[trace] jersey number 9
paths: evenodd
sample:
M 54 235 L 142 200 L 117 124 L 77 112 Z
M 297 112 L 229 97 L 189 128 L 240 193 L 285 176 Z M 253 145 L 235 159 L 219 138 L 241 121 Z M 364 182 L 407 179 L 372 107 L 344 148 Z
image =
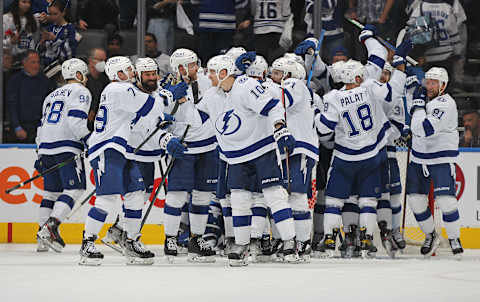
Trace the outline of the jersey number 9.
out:
M 98 133 L 103 132 L 105 129 L 107 121 L 108 116 L 107 112 L 108 112 L 106 107 L 103 105 L 100 106 L 95 119 L 95 131 Z

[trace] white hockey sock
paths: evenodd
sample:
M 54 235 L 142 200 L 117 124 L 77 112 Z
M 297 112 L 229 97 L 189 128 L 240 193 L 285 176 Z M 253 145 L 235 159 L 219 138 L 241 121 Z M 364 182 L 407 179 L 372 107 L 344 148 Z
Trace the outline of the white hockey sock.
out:
M 234 237 L 233 226 L 232 210 L 230 200 L 230 196 L 227 196 L 227 198 L 219 200 L 222 207 L 222 214 L 224 222 L 225 233 L 225 237 Z
M 145 192 L 141 191 L 137 191 L 125 194 L 124 198 L 124 202 L 125 226 L 125 230 L 129 239 L 135 239 L 140 232 L 140 228 L 142 219 L 142 211 L 145 202 L 144 197 Z
M 235 238 L 235 243 L 239 245 L 245 245 L 250 242 L 251 230 L 251 223 L 252 215 L 251 208 L 253 200 L 252 197 L 252 193 L 248 191 L 239 189 L 232 189 L 231 192 L 232 216 L 233 216 L 233 227 Z
M 92 207 L 89 211 L 86 219 L 85 226 L 85 238 L 89 237 L 93 235 L 97 236 L 101 229 L 105 221 L 108 214 L 105 210 L 96 207 Z
M 57 199 L 54 206 L 53 210 L 50 216 L 56 218 L 61 222 L 63 222 L 68 214 L 73 208 L 75 204 L 75 200 L 81 197 L 85 190 L 65 190 Z
M 273 219 L 280 235 L 282 240 L 289 240 L 295 237 L 295 229 L 291 207 L 288 203 L 288 195 L 286 191 L 283 187 L 279 186 L 274 186 L 263 189 L 264 197 L 267 205 L 271 210 Z
M 341 210 L 344 205 L 344 201 L 340 199 L 327 196 L 326 199 L 326 206 L 324 216 L 324 230 L 325 234 L 333 234 L 333 228 L 340 228 L 342 216 Z
M 40 204 L 38 215 L 38 220 L 39 226 L 43 226 L 46 222 L 50 216 L 50 215 L 52 212 L 54 205 L 55 202 L 56 201 L 47 199 L 43 198 Z
M 299 241 L 304 242 L 310 239 L 311 235 L 312 226 L 312 222 L 311 215 L 309 211 L 303 212 L 305 211 L 295 211 L 293 212 L 296 240 Z
M 376 198 L 366 197 L 359 198 L 360 216 L 360 228 L 366 228 L 366 235 L 373 235 L 373 231 L 375 230 L 376 226 L 377 217 L 376 216 L 376 210 L 377 202 Z
M 434 230 L 434 223 L 430 208 L 428 206 L 428 196 L 421 194 L 408 194 L 407 199 L 408 197 L 408 203 L 414 214 L 414 216 L 423 232 L 426 234 L 431 234 Z
M 182 212 L 182 207 L 187 203 L 188 197 L 188 192 L 173 191 L 169 191 L 167 194 L 166 200 L 164 208 L 164 224 L 165 234 L 168 236 L 177 236 L 178 234 Z
M 342 217 L 343 227 L 345 232 L 350 232 L 350 225 L 354 225 L 358 227 L 359 223 L 359 216 L 360 210 L 357 204 L 348 202 L 346 202 L 343 207 L 342 210 Z
M 209 204 L 215 195 L 211 192 L 206 192 L 194 190 L 192 192 L 192 202 L 189 209 L 190 227 L 192 234 L 200 235 L 204 235 L 208 219 L 209 208 Z
M 401 226 L 402 216 L 401 194 L 394 194 L 396 195 L 391 195 L 390 199 L 390 203 L 392 211 L 392 229 L 395 229 L 400 227 Z
M 387 229 L 391 230 L 392 228 L 392 210 L 390 204 L 391 203 L 387 200 L 382 199 L 378 201 L 378 202 L 376 210 L 377 212 L 377 222 L 384 221 L 387 223 Z
M 442 216 L 447 235 L 449 239 L 453 239 L 460 238 L 460 218 L 456 198 L 453 196 L 441 195 L 436 198 L 436 201 L 439 205 L 442 211 Z
M 267 209 L 263 207 L 254 207 L 256 206 L 252 207 L 252 226 L 251 237 L 254 238 L 261 238 L 264 232 L 266 224 L 267 216 Z
M 277 227 L 276 226 L 275 222 L 274 221 L 272 217 L 270 220 L 270 223 L 272 231 L 272 238 L 276 239 L 280 239 L 281 237 Z

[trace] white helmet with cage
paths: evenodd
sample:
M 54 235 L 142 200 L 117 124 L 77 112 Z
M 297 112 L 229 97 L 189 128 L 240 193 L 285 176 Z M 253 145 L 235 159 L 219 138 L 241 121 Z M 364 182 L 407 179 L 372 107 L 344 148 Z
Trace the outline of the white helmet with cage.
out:
M 305 66 L 305 63 L 302 57 L 297 55 L 293 53 L 285 53 L 283 57 L 289 59 L 291 59 L 300 64 L 303 66 Z
M 364 65 L 359 62 L 360 61 L 352 60 L 348 60 L 343 66 L 343 70 L 342 74 L 343 82 L 346 84 L 353 84 L 357 83 L 356 81 L 356 77 L 360 77 L 362 79 L 364 78 L 365 70 Z
M 264 58 L 263 56 L 257 55 L 254 62 L 246 69 L 246 73 L 248 76 L 255 77 L 261 77 L 263 80 L 268 72 L 268 64 Z
M 212 57 L 209 61 L 208 60 L 207 67 L 208 71 L 212 70 L 216 72 L 215 73 L 219 81 L 219 82 L 217 86 L 218 88 L 222 82 L 227 78 L 230 76 L 235 75 L 235 65 L 232 60 L 230 56 L 224 55 L 220 55 Z M 223 79 L 220 79 L 220 73 L 222 70 L 226 70 L 227 74 L 226 75 Z
M 447 70 L 445 68 L 439 67 L 431 67 L 425 74 L 425 80 L 431 79 L 432 80 L 438 80 L 440 85 L 440 89 L 439 94 L 443 93 L 446 88 L 448 84 L 449 79 Z M 445 84 L 445 87 L 443 87 L 443 84 Z
M 283 57 L 276 59 L 272 64 L 272 71 L 274 70 L 278 70 L 283 72 L 283 78 L 285 78 L 289 73 L 293 76 L 297 71 L 297 64 L 294 60 Z
M 128 70 L 130 67 L 132 71 L 136 71 L 132 63 L 128 57 L 120 56 L 116 56 L 108 59 L 105 66 L 105 72 L 110 80 L 111 81 L 121 81 L 119 82 L 135 81 L 135 77 L 130 78 Z M 121 80 L 118 76 L 118 72 L 123 72 L 127 76 L 128 80 Z
M 64 79 L 64 80 L 68 80 L 72 79 L 77 81 L 85 83 L 87 78 L 86 77 L 88 73 L 88 69 L 87 65 L 83 60 L 75 58 L 73 58 L 63 62 L 62 67 L 62 75 Z M 77 72 L 81 73 L 83 77 L 83 80 L 81 81 L 77 78 Z
M 188 64 L 193 63 L 198 63 L 198 57 L 196 53 L 191 50 L 183 48 L 178 48 L 180 49 L 175 50 L 170 57 L 170 65 L 172 69 L 175 73 L 179 73 L 179 66 L 183 66 L 187 71 L 188 69 Z

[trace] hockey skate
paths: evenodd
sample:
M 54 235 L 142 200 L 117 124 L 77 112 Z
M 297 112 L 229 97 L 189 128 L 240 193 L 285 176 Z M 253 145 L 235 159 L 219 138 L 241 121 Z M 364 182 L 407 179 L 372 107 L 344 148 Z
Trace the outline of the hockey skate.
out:
M 234 237 L 225 237 L 224 242 L 224 256 L 228 256 L 228 255 L 231 251 L 231 249 L 235 243 L 235 241 Z
M 406 242 L 401 232 L 399 227 L 392 230 L 392 236 L 393 242 L 397 249 L 399 249 L 402 253 L 402 250 L 404 250 L 406 246 Z
M 203 239 L 201 235 L 195 235 L 189 240 L 188 247 L 188 261 L 190 262 L 211 263 L 215 263 L 215 257 L 216 253 L 215 252 L 208 243 L 208 242 Z
M 426 258 L 428 258 L 435 253 L 435 252 L 438 248 L 440 244 L 440 241 L 436 232 L 434 230 L 431 234 L 426 234 L 426 237 L 424 242 L 421 248 L 421 254 Z
M 261 239 L 259 238 L 251 238 L 250 244 L 249 247 L 249 252 L 250 262 L 254 263 L 261 262 L 259 258 L 262 254 L 261 243 Z
M 378 224 L 380 231 L 381 242 L 383 247 L 386 251 L 389 257 L 393 259 L 395 256 L 396 249 L 392 236 L 392 231 L 388 229 L 387 228 L 387 222 L 385 221 L 379 221 Z
M 356 233 L 356 226 L 354 225 L 350 225 L 350 232 L 346 232 L 345 235 L 345 239 L 342 244 L 340 248 L 341 256 L 343 258 L 352 258 L 356 256 L 355 254 L 357 246 Z
M 271 241 L 272 249 L 272 255 L 275 261 L 283 261 L 283 243 L 281 239 L 275 239 L 275 238 Z
M 229 255 L 228 253 L 228 258 L 229 266 L 234 267 L 247 266 L 248 264 L 248 254 L 249 246 L 248 244 L 244 245 L 233 244 L 231 248 Z
M 60 222 L 57 218 L 50 217 L 37 234 L 38 237 L 50 248 L 59 253 L 62 251 L 65 246 L 65 244 L 59 233 L 58 229 Z
M 294 238 L 289 240 L 284 240 L 282 244 L 281 251 L 282 257 L 282 261 L 288 263 L 297 263 L 301 262 L 301 260 L 298 255 L 296 250 L 297 246 Z
M 102 253 L 98 251 L 94 243 L 97 238 L 96 234 L 90 237 L 86 238 L 84 233 L 83 237 L 82 244 L 81 248 L 79 252 L 81 259 L 80 257 L 79 265 L 92 266 L 96 266 L 100 265 L 104 257 Z
M 268 262 L 272 260 L 273 250 L 272 244 L 270 239 L 270 235 L 266 234 L 264 234 L 260 241 L 261 253 L 262 254 L 257 257 L 260 262 Z
M 37 232 L 36 239 L 37 237 L 37 247 L 36 251 L 39 252 L 48 252 L 49 248 L 39 236 Z M 41 228 L 40 226 L 38 232 L 42 229 Z
M 373 241 L 373 236 L 368 234 L 366 234 L 366 229 L 361 227 L 360 231 L 360 235 L 361 249 L 362 258 L 375 258 L 376 256 L 377 249 L 374 244 Z
M 173 264 L 174 263 L 174 259 L 176 258 L 178 254 L 177 237 L 175 236 L 168 236 L 167 234 L 166 239 L 164 245 L 164 254 L 166 257 L 168 262 Z
M 323 248 L 325 251 L 327 255 L 327 257 L 332 258 L 335 256 L 336 240 L 336 233 L 338 233 L 338 231 L 339 230 L 335 229 L 333 230 L 333 234 L 326 234 L 323 241 Z
M 107 233 L 105 237 L 101 239 L 101 242 L 112 249 L 121 254 L 124 255 L 124 251 L 126 238 L 126 234 L 125 233 L 118 225 L 119 218 L 117 216 L 117 219 L 113 225 L 107 230 Z
M 464 250 L 463 249 L 459 238 L 455 238 L 457 239 L 449 239 L 449 241 L 452 251 L 453 255 L 459 260 L 461 260 Z
M 311 254 L 312 250 L 311 247 L 310 240 L 306 240 L 308 241 L 297 241 L 297 248 L 298 256 L 301 262 L 305 262 L 306 263 L 310 262 L 311 258 Z
M 180 255 L 187 255 L 188 253 L 188 249 L 190 237 L 190 233 L 189 226 L 181 222 L 177 237 L 177 253 Z
M 328 256 L 325 249 L 323 242 L 324 242 L 324 233 L 314 233 L 312 241 L 312 257 L 317 258 L 324 258 Z
M 125 242 L 125 248 L 124 253 L 127 260 L 126 265 L 151 265 L 154 263 L 154 259 L 155 255 L 150 251 L 146 249 L 146 248 L 140 240 L 140 233 L 135 239 L 131 239 L 127 238 Z

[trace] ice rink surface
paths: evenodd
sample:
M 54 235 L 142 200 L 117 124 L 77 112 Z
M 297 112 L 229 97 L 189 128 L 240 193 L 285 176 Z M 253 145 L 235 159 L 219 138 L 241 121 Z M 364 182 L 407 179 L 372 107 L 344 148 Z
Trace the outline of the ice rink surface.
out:
M 61 255 L 53 252 L 35 253 L 36 245 L 2 244 L 0 248 L 0 302 L 47 302 L 80 301 L 84 302 L 131 301 L 184 301 L 188 302 L 207 301 L 277 302 L 322 301 L 419 301 L 426 302 L 449 301 L 480 301 L 480 250 L 466 250 L 462 261 L 455 260 L 447 252 L 427 260 L 417 255 L 400 255 L 396 260 L 388 259 L 382 254 L 375 260 L 314 259 L 308 264 L 283 264 L 279 263 L 251 264 L 247 267 L 235 268 L 228 267 L 226 258 L 218 257 L 215 264 L 190 264 L 181 256 L 175 264 L 168 264 L 164 258 L 161 246 L 151 246 L 157 256 L 154 266 L 125 266 L 123 257 L 102 244 L 98 247 L 105 255 L 104 263 L 98 267 L 86 267 L 77 265 L 79 245 L 68 245 Z

